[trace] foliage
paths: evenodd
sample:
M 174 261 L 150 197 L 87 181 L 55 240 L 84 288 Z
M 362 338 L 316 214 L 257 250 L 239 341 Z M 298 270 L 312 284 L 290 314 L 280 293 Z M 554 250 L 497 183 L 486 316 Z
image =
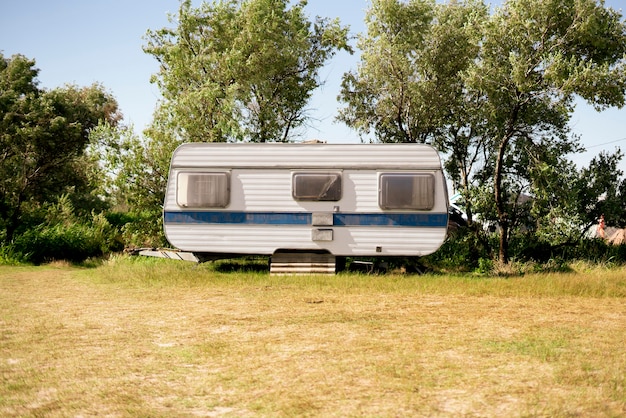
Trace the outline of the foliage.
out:
M 58 260 L 81 261 L 91 256 L 97 256 L 101 255 L 99 243 L 89 228 L 83 225 L 78 224 L 69 226 L 56 224 L 58 225 L 41 225 L 33 228 L 16 237 L 14 244 L 16 250 L 25 255 L 28 261 L 39 264 L 45 261 Z
M 518 184 L 528 184 L 531 192 L 543 189 L 538 180 L 556 178 L 542 176 L 551 159 L 557 162 L 556 167 L 563 166 L 563 155 L 578 151 L 577 140 L 569 136 L 567 124 L 572 111 L 574 95 L 579 95 L 600 109 L 610 106 L 623 106 L 626 89 L 626 76 L 623 58 L 626 51 L 626 27 L 618 12 L 605 8 L 594 0 L 541 2 L 536 0 L 510 0 L 492 16 L 485 30 L 480 58 L 468 72 L 467 83 L 471 95 L 482 98 L 484 114 L 490 140 L 488 152 L 495 156 L 493 192 L 500 230 L 500 243 L 499 258 L 504 262 L 508 261 L 508 242 L 515 219 L 511 217 L 517 203 Z
M 511 236 L 510 252 L 516 257 L 508 263 L 501 263 L 497 258 L 494 251 L 498 244 L 497 234 L 475 229 L 480 225 L 476 224 L 472 227 L 465 227 L 453 232 L 438 251 L 428 256 L 421 258 L 420 262 L 428 266 L 432 271 L 471 272 L 482 275 L 513 275 L 536 272 L 561 271 L 569 271 L 568 265 L 578 262 L 600 265 L 608 263 L 612 265 L 626 265 L 626 245 L 612 245 L 601 239 L 577 236 L 576 238 L 565 239 L 561 236 L 543 236 L 532 230 L 516 233 Z M 563 227 L 565 232 L 578 231 L 576 227 Z
M 19 265 L 27 262 L 26 257 L 21 253 L 15 250 L 15 247 L 11 244 L 0 245 L 0 265 Z
M 160 206 L 157 210 L 147 210 L 139 212 L 133 212 L 130 221 L 123 226 L 122 231 L 122 237 L 127 247 L 147 247 L 162 248 L 170 246 L 163 232 L 163 218 Z
M 56 203 L 48 205 L 45 212 L 45 221 L 16 236 L 9 248 L 19 258 L 38 264 L 47 261 L 55 260 L 82 261 L 90 257 L 100 256 L 111 251 L 118 251 L 122 249 L 120 243 L 117 239 L 118 231 L 107 221 L 106 216 L 93 214 L 88 221 L 77 217 L 68 196 L 61 196 Z
M 607 263 L 612 263 L 616 265 L 623 265 L 626 261 L 626 245 L 611 245 L 600 239 L 582 239 L 575 246 L 565 247 L 561 248 L 562 254 L 562 258 L 566 260 L 584 260 L 589 262 L 598 264 Z
M 482 1 L 466 1 L 441 4 L 425 0 L 375 0 L 367 16 L 368 34 L 358 40 L 363 53 L 358 71 L 344 76 L 340 99 L 347 104 L 339 118 L 365 135 L 373 130 L 375 139 L 386 142 L 428 142 L 447 153 L 445 165 L 455 186 L 462 194 L 470 226 L 477 212 L 483 221 L 497 224 L 500 236 L 499 259 L 506 263 L 509 258 L 509 240 L 527 230 L 549 232 L 545 227 L 556 214 L 569 220 L 562 242 L 567 241 L 582 231 L 605 210 L 615 219 L 624 213 L 620 191 L 624 189 L 611 169 L 622 155 L 603 156 L 580 174 L 566 156 L 582 151 L 577 138 L 569 133 L 568 124 L 576 94 L 600 109 L 612 106 L 623 106 L 626 89 L 626 26 L 619 13 L 594 0 L 508 0 L 489 17 Z
M 345 74 L 339 99 L 347 104 L 340 114 L 339 119 L 365 136 L 372 130 L 375 138 L 382 142 L 438 142 L 451 121 L 450 117 L 462 114 L 466 117 L 461 75 L 468 67 L 477 54 L 480 37 L 480 27 L 488 9 L 481 3 L 474 1 L 451 5 L 437 5 L 434 0 L 424 1 L 374 0 L 366 16 L 367 34 L 359 37 L 358 47 L 362 50 L 361 61 L 357 71 Z
M 76 211 L 87 215 L 94 209 L 102 209 L 105 203 L 95 192 L 97 188 L 88 176 L 93 167 L 84 154 L 88 141 L 89 131 L 101 121 L 112 124 L 116 124 L 120 117 L 115 100 L 97 84 L 81 88 L 69 85 L 51 90 L 44 90 L 37 87 L 35 62 L 19 55 L 8 58 L 0 55 L 0 177 L 0 226 L 5 243 L 10 243 L 16 233 L 23 232 L 32 225 L 26 221 L 45 204 L 64 194 L 71 200 Z
M 609 225 L 623 225 L 626 217 L 626 181 L 623 177 L 623 172 L 617 168 L 623 156 L 622 152 L 618 150 L 614 154 L 602 153 L 591 161 L 588 167 L 583 168 L 575 179 L 573 189 L 574 195 L 573 210 L 581 219 L 581 224 L 585 230 L 597 222 L 600 216 L 604 216 Z
M 175 127 L 175 134 L 185 141 L 214 142 L 247 140 L 256 142 L 287 141 L 293 136 L 293 131 L 306 122 L 305 109 L 313 90 L 320 86 L 318 71 L 338 49 L 350 50 L 347 41 L 347 28 L 340 26 L 339 21 L 318 18 L 312 23 L 307 20 L 304 11 L 305 1 L 301 0 L 290 6 L 289 0 L 230 0 L 203 4 L 198 8 L 193 8 L 190 0 L 182 1 L 176 19 L 177 27 L 148 31 L 145 50 L 160 62 L 160 72 L 152 78 L 164 96 L 162 118 Z
M 133 132 L 132 127 L 101 125 L 92 131 L 89 152 L 99 163 L 106 191 L 117 211 L 123 211 L 127 216 L 122 226 L 123 238 L 127 246 L 150 247 L 160 247 L 168 245 L 162 230 L 162 206 L 164 199 L 171 155 L 179 144 L 174 134 L 159 124 L 159 117 L 146 132 L 147 137 L 142 139 Z
M 471 271 L 479 267 L 482 260 L 488 260 L 493 258 L 492 250 L 493 246 L 493 242 L 489 235 L 482 230 L 478 224 L 474 224 L 471 226 L 458 228 L 457 230 L 451 232 L 447 239 L 438 251 L 421 259 L 421 261 L 432 269 L 440 271 Z

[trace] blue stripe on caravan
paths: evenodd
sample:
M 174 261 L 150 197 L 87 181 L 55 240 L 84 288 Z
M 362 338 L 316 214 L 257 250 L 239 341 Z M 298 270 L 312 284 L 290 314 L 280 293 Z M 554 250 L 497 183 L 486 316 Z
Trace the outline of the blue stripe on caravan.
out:
M 358 214 L 346 214 L 340 213 L 334 215 L 334 225 L 341 226 L 388 226 L 411 227 L 443 227 L 447 226 L 448 218 L 447 214 L 443 213 L 422 213 L 418 214 L 396 213 L 380 213 Z
M 312 214 L 304 212 L 231 212 L 227 211 L 221 212 L 195 211 L 175 212 L 169 211 L 164 213 L 164 223 L 169 224 L 235 224 L 258 225 L 312 225 Z M 447 227 L 448 215 L 444 213 L 422 213 L 418 214 L 400 213 L 368 213 L 364 214 L 350 213 L 333 213 L 333 226 L 372 226 L 413 227 Z
M 217 212 L 192 211 L 188 212 L 164 212 L 164 223 L 187 224 L 237 224 L 262 225 L 266 224 L 273 225 L 311 225 L 312 217 L 311 213 L 291 213 L 269 212 Z

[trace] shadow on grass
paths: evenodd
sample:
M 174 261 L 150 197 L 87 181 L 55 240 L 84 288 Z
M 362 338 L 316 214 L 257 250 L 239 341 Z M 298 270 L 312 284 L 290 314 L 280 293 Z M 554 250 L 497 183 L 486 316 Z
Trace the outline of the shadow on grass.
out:
M 269 273 L 269 261 L 268 257 L 244 257 L 238 258 L 214 261 L 212 267 L 215 271 L 223 273 L 230 273 L 234 272 L 245 273 Z

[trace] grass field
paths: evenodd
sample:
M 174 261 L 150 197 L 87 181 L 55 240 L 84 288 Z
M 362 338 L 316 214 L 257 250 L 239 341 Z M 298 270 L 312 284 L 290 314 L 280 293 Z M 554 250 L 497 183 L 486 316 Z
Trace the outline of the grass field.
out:
M 111 417 L 232 416 L 242 417 L 347 416 L 491 416 L 610 417 L 626 416 L 626 268 L 575 266 L 571 273 L 527 275 L 507 278 L 433 275 L 353 275 L 288 277 L 243 270 L 227 265 L 197 265 L 159 260 L 137 260 L 120 257 L 90 269 L 59 264 L 39 267 L 0 266 L 0 416 L 67 417 L 107 416 Z

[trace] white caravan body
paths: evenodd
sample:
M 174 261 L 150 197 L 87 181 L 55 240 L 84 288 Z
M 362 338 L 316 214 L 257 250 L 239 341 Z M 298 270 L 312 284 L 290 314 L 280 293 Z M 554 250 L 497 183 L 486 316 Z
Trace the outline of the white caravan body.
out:
M 164 231 L 169 242 L 178 249 L 202 255 L 269 255 L 285 251 L 304 251 L 328 253 L 337 256 L 423 256 L 436 251 L 446 239 L 448 216 L 448 200 L 446 183 L 437 151 L 430 146 L 415 144 L 380 144 L 186 143 L 176 149 L 172 158 L 164 206 Z

